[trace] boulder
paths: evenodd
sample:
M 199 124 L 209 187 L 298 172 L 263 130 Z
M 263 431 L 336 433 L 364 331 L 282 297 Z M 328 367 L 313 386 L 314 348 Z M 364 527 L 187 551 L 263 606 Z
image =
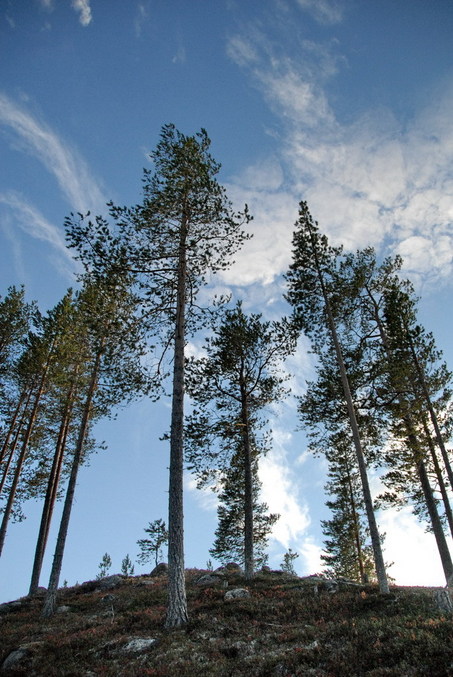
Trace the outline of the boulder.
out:
M 123 582 L 123 576 L 118 574 L 114 575 L 108 576 L 97 581 L 97 586 L 95 590 L 100 591 L 113 589 L 124 583 Z
M 224 597 L 224 600 L 227 601 L 238 599 L 250 598 L 250 593 L 247 589 L 241 588 L 237 588 L 227 592 Z
M 71 607 L 64 605 L 60 605 L 62 606 L 58 606 L 56 610 L 56 613 L 59 614 L 65 613 L 71 611 Z
M 195 581 L 195 585 L 202 587 L 221 587 L 228 583 L 223 580 L 223 576 L 220 571 L 219 573 L 212 573 L 204 574 Z
M 166 563 L 160 563 L 151 571 L 150 576 L 151 576 L 155 577 L 168 574 L 168 564 Z
M 18 601 L 5 602 L 7 603 L 0 604 L 0 614 L 8 614 L 8 613 L 16 611 L 22 608 L 23 604 L 21 601 L 17 600 Z
M 1 670 L 7 670 L 18 667 L 18 663 L 19 664 L 28 656 L 29 652 L 26 647 L 19 647 L 19 648 L 10 652 L 3 662 L 1 666 Z
M 225 569 L 230 572 L 238 572 L 238 573 L 242 572 L 242 569 L 240 565 L 235 562 L 230 562 L 225 565 Z
M 41 642 L 29 642 L 31 643 L 25 644 L 10 652 L 3 661 L 0 667 L 0 672 L 14 670 L 14 674 L 29 674 L 25 665 L 30 657 L 34 649 L 41 645 Z
M 134 639 L 130 639 L 127 644 L 123 647 L 121 651 L 125 653 L 138 653 L 143 652 L 147 650 L 157 642 L 157 640 L 153 638 L 136 638 Z
M 448 589 L 442 589 L 434 592 L 433 594 L 436 607 L 443 613 L 452 614 L 453 612 L 453 605 L 451 597 L 449 593 Z

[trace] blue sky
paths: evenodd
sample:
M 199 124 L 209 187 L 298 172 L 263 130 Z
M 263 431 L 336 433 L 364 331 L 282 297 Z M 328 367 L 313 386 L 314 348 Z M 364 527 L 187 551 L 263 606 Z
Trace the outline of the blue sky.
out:
M 44 310 L 57 302 L 72 283 L 76 267 L 64 246 L 63 219 L 71 211 L 103 212 L 106 200 L 128 205 L 140 199 L 141 172 L 164 124 L 172 121 L 187 135 L 205 126 L 212 140 L 212 154 L 223 164 L 220 179 L 238 208 L 247 202 L 255 218 L 251 226 L 255 236 L 236 258 L 236 265 L 215 283 L 243 300 L 245 308 L 274 319 L 286 310 L 281 301 L 283 272 L 287 269 L 298 202 L 303 198 L 332 241 L 353 249 L 371 244 L 383 255 L 399 252 L 405 258 L 405 270 L 421 295 L 422 322 L 434 332 L 449 364 L 453 365 L 451 307 L 453 244 L 453 130 L 451 119 L 453 96 L 453 7 L 450 0 L 381 0 L 375 3 L 356 0 L 165 0 L 0 0 L 0 294 L 11 284 L 25 284 L 29 299 L 37 299 Z M 168 448 L 159 438 L 167 427 L 169 408 L 167 399 L 156 405 L 143 401 L 120 412 L 116 421 L 102 423 L 97 434 L 109 444 L 81 473 L 61 577 L 71 584 L 94 577 L 104 551 L 110 553 L 117 571 L 126 552 L 134 558 L 147 521 L 166 516 Z M 301 574 L 319 571 L 320 519 L 326 518 L 323 463 L 306 457 L 304 433 L 296 430 L 293 398 L 272 413 L 275 447 L 262 465 L 263 493 L 272 510 L 282 513 L 270 546 L 270 565 L 278 566 L 288 546 L 301 553 L 296 567 Z M 433 539 L 405 512 L 379 516 L 380 527 L 387 532 L 386 560 L 396 562 L 390 573 L 402 584 L 444 584 Z M 0 601 L 24 594 L 28 586 L 39 507 L 28 504 L 26 522 L 11 526 L 1 564 Z M 204 567 L 216 524 L 214 496 L 199 494 L 188 476 L 186 483 L 186 565 Z M 294 393 L 301 392 L 312 367 L 303 344 L 291 363 Z M 52 539 L 41 583 L 46 586 L 53 544 Z

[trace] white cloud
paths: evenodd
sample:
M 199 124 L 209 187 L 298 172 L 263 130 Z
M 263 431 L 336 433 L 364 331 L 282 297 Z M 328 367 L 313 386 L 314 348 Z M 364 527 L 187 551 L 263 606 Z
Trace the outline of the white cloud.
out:
M 251 181 L 254 169 L 246 170 L 244 174 L 234 178 L 234 182 L 227 186 L 228 194 L 238 209 L 243 208 L 244 202 L 248 204 L 253 220 L 245 229 L 256 236 L 247 242 L 235 256 L 235 264 L 228 270 L 218 276 L 227 284 L 245 286 L 255 283 L 270 285 L 279 273 L 287 269 L 290 260 L 293 225 L 297 214 L 297 201 L 293 195 L 282 190 L 271 191 L 267 188 L 272 182 L 279 183 L 278 171 L 275 167 L 269 174 L 268 168 L 264 167 L 256 175 L 256 187 Z
M 417 111 L 409 122 L 400 122 L 387 108 L 367 113 L 348 123 L 339 123 L 327 94 L 326 83 L 334 76 L 342 59 L 337 44 L 317 45 L 309 41 L 299 45 L 296 58 L 278 48 L 256 27 L 246 28 L 228 42 L 228 54 L 241 67 L 248 71 L 253 82 L 283 122 L 284 138 L 282 157 L 268 162 L 279 163 L 283 175 L 280 188 L 266 189 L 262 179 L 267 161 L 263 160 L 261 171 L 251 166 L 237 181 L 241 200 L 248 202 L 256 218 L 252 228 L 261 235 L 245 249 L 250 266 L 246 267 L 244 257 L 240 271 L 246 284 L 256 280 L 267 283 L 287 267 L 292 225 L 297 217 L 297 203 L 302 199 L 306 200 L 314 217 L 335 245 L 341 243 L 348 249 L 372 245 L 385 254 L 400 251 L 406 259 L 405 271 L 418 283 L 433 283 L 451 278 L 453 270 L 453 130 L 451 123 L 453 88 L 435 92 L 424 110 Z M 255 185 L 249 180 L 257 172 Z M 326 4 L 306 2 L 306 6 Z
M 197 480 L 195 476 L 189 473 L 185 473 L 184 478 L 184 488 L 193 496 L 200 507 L 207 512 L 213 512 L 217 509 L 218 503 L 218 496 L 210 487 L 199 489 L 197 486 Z
M 310 519 L 307 505 L 302 504 L 299 499 L 297 484 L 293 481 L 285 450 L 291 443 L 291 434 L 275 427 L 273 431 L 273 448 L 265 457 L 260 460 L 259 469 L 259 477 L 262 484 L 261 498 L 268 504 L 271 513 L 277 513 L 281 515 L 272 532 L 272 537 L 287 549 L 292 543 L 301 539 L 310 525 Z
M 389 570 L 389 574 L 395 579 L 397 584 L 404 585 L 419 585 L 444 586 L 446 582 L 433 534 L 426 533 L 423 527 L 419 524 L 411 513 L 410 508 L 405 508 L 398 512 L 394 510 L 388 510 L 383 513 L 379 520 L 382 531 L 387 533 L 384 544 L 384 556 L 386 562 L 395 562 Z
M 90 24 L 92 20 L 92 16 L 90 4 L 90 0 L 72 0 L 71 5 L 75 11 L 79 12 L 79 20 L 82 25 L 86 26 Z
M 72 208 L 79 211 L 102 211 L 106 201 L 95 179 L 91 174 L 84 160 L 60 138 L 45 124 L 39 121 L 4 94 L 0 94 L 0 124 L 13 130 L 19 143 L 16 147 L 37 158 L 55 177 Z

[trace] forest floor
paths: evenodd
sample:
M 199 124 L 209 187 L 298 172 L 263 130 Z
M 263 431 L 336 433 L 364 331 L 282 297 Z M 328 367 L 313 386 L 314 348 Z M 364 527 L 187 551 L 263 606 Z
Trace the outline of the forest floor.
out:
M 392 587 L 389 595 L 380 595 L 376 587 L 341 584 L 332 591 L 315 577 L 300 578 L 278 572 L 261 572 L 248 582 L 236 571 L 226 571 L 213 583 L 200 584 L 199 579 L 209 571 L 187 570 L 186 575 L 190 621 L 183 629 L 168 631 L 164 629 L 167 576 L 114 577 L 112 589 L 99 590 L 99 580 L 58 591 L 59 612 L 50 618 L 42 618 L 43 593 L 0 606 L 0 673 L 5 675 L 87 677 L 100 675 L 110 677 L 225 677 L 254 676 L 289 677 L 298 675 L 312 677 L 453 676 L 453 616 L 438 607 L 434 599 L 441 589 Z M 249 597 L 226 600 L 225 593 L 239 588 L 249 590 Z

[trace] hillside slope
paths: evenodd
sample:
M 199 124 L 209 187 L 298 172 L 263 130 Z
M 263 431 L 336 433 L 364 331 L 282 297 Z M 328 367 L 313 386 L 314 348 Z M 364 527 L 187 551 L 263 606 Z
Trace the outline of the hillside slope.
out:
M 343 582 L 333 583 L 316 576 L 301 578 L 271 571 L 258 573 L 252 582 L 246 584 L 239 571 L 210 572 L 190 569 L 186 572 L 190 622 L 183 630 L 167 632 L 163 629 L 166 599 L 166 576 L 112 577 L 59 590 L 59 612 L 51 619 L 41 619 L 42 594 L 0 606 L 0 673 L 7 675 L 86 676 L 138 677 L 150 675 L 161 677 L 294 676 L 337 677 L 366 675 L 370 677 L 423 675 L 433 677 L 453 675 L 453 617 L 435 602 L 442 589 L 393 587 L 390 595 L 381 596 L 374 586 L 359 586 Z

